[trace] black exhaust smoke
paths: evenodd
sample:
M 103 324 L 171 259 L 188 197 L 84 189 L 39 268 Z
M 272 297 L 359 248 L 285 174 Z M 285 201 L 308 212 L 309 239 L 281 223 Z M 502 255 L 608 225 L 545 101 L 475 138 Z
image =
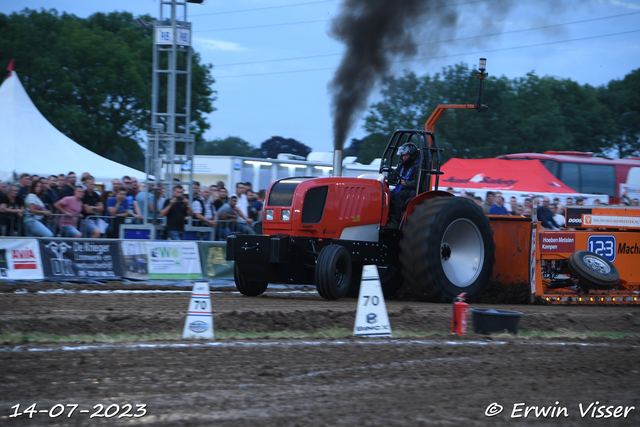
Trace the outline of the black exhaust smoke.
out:
M 332 96 L 332 112 L 334 120 L 334 150 L 343 150 L 348 134 L 367 106 L 368 97 L 382 79 L 390 75 L 393 63 L 400 60 L 413 58 L 417 53 L 433 56 L 439 52 L 446 41 L 456 35 L 457 29 L 465 28 L 479 35 L 480 31 L 486 34 L 494 31 L 502 25 L 503 19 L 514 2 L 507 0 L 487 0 L 480 2 L 462 2 L 458 6 L 450 0 L 343 0 L 338 17 L 333 21 L 328 34 L 345 43 L 347 48 L 335 76 L 329 84 L 329 90 Z M 565 0 L 541 0 L 541 4 L 561 3 Z M 473 40 L 472 45 L 477 48 L 482 44 L 482 40 Z
M 330 31 L 332 36 L 346 44 L 347 50 L 329 87 L 332 98 L 332 105 L 334 120 L 334 149 L 342 150 L 348 134 L 353 125 L 367 105 L 367 100 L 374 87 L 389 73 L 392 60 L 413 57 L 418 51 L 415 40 L 416 28 L 428 11 L 427 5 L 444 5 L 446 0 L 344 0 L 341 5 L 340 15 L 333 21 Z M 454 25 L 457 18 L 452 8 L 445 8 L 439 12 L 445 15 L 440 17 L 447 21 L 447 25 Z

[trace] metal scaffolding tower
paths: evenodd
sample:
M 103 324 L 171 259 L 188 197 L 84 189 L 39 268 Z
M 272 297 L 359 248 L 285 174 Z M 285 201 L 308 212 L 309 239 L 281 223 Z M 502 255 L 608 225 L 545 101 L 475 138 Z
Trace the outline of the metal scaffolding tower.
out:
M 186 186 L 192 198 L 191 184 L 193 180 L 193 159 L 195 152 L 195 137 L 190 133 L 191 111 L 191 23 L 187 22 L 187 3 L 198 3 L 202 1 L 184 0 L 160 0 L 160 11 L 159 20 L 153 22 L 153 55 L 151 131 L 147 134 L 148 143 L 146 157 L 146 175 L 148 183 L 150 174 L 154 177 L 156 185 L 165 187 L 165 197 L 172 198 L 173 184 L 181 184 Z M 178 171 L 182 179 L 173 180 Z M 182 178 L 185 174 L 189 175 L 187 179 Z M 145 203 L 145 217 L 147 208 Z

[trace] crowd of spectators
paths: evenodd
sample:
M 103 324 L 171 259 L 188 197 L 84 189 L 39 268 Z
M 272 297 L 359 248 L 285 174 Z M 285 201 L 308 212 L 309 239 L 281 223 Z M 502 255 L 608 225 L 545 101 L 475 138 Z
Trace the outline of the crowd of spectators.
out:
M 526 197 L 522 203 L 518 202 L 515 196 L 510 197 L 509 203 L 506 204 L 501 192 L 487 191 L 484 199 L 469 192 L 462 190 L 458 195 L 462 197 L 466 197 L 474 200 L 477 205 L 488 215 L 513 215 L 531 218 L 534 205 L 537 207 L 537 220 L 540 222 L 543 229 L 557 230 L 565 228 L 566 207 L 560 203 L 560 199 L 556 197 L 552 202 L 550 198 L 546 196 L 539 197 L 535 196 L 531 197 Z M 579 197 L 575 201 L 570 196 L 566 200 L 566 206 L 577 206 L 584 205 L 584 199 Z M 639 199 L 623 199 L 619 206 L 640 206 Z M 450 187 L 446 190 L 451 194 L 456 195 L 454 188 Z M 599 199 L 595 199 L 593 205 L 604 205 Z
M 92 176 L 85 172 L 78 181 L 75 172 L 45 177 L 23 173 L 16 183 L 0 182 L 0 235 L 5 236 L 119 238 L 121 224 L 164 224 L 162 236 L 175 241 L 185 239 L 185 225 L 190 224 L 197 239 L 207 235 L 217 240 L 224 240 L 228 234 L 254 234 L 261 231 L 260 222 L 265 190 L 254 194 L 249 183 L 238 183 L 232 195 L 221 180 L 214 185 L 201 187 L 200 182 L 194 181 L 190 187 L 192 193 L 190 198 L 183 185 L 173 184 L 170 198 L 165 197 L 166 185 L 156 186 L 151 180 L 147 188 L 134 177 L 125 176 L 111 181 L 112 189 L 99 191 Z M 209 227 L 210 233 L 204 232 Z
M 265 189 L 255 193 L 250 182 L 237 183 L 234 192 L 230 194 L 222 180 L 211 186 L 202 186 L 195 180 L 191 186 L 191 197 L 184 193 L 189 190 L 180 185 L 175 185 L 169 190 L 150 181 L 147 188 L 134 177 L 125 176 L 111 181 L 112 190 L 98 191 L 93 177 L 85 171 L 79 180 L 74 172 L 44 177 L 23 173 L 15 183 L 0 182 L 0 235 L 9 236 L 118 238 L 121 224 L 165 223 L 164 237 L 173 240 L 185 239 L 185 225 L 190 224 L 198 229 L 201 236 L 205 234 L 201 231 L 209 228 L 215 240 L 223 240 L 230 234 L 253 234 L 262 232 L 260 220 L 264 203 Z M 514 196 L 507 203 L 500 192 L 487 191 L 484 199 L 461 189 L 459 196 L 472 199 L 488 215 L 515 215 L 531 218 L 534 204 L 537 208 L 537 219 L 545 229 L 563 229 L 565 222 L 565 208 L 558 198 L 540 197 L 528 197 L 520 204 Z M 638 199 L 622 198 L 622 206 L 639 206 Z M 566 198 L 566 205 L 583 205 L 585 200 Z M 447 188 L 448 192 L 456 195 L 453 188 Z M 603 205 L 597 198 L 593 205 Z M 169 199 L 165 195 L 166 191 L 170 193 Z

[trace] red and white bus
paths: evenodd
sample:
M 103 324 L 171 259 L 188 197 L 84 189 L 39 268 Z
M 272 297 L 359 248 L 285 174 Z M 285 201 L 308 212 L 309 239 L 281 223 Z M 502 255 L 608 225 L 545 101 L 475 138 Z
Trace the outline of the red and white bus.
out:
M 609 204 L 619 204 L 623 191 L 623 187 L 628 186 L 629 195 L 631 199 L 636 198 L 640 188 L 640 157 L 635 157 L 624 159 L 609 159 L 595 156 L 590 152 L 558 151 L 547 151 L 543 153 L 520 153 L 497 156 L 501 159 L 520 160 L 530 160 L 535 159 L 540 160 L 549 171 L 562 182 L 577 192 L 592 194 L 605 194 L 610 197 Z

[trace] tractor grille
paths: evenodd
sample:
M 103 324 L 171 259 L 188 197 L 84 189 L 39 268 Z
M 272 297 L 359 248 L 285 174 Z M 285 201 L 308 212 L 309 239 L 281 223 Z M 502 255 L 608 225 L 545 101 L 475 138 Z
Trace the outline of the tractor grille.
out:
M 356 218 L 361 216 L 363 205 L 364 207 L 364 187 L 356 186 L 345 186 L 343 193 L 339 200 L 342 200 L 339 217 L 339 220 Z

